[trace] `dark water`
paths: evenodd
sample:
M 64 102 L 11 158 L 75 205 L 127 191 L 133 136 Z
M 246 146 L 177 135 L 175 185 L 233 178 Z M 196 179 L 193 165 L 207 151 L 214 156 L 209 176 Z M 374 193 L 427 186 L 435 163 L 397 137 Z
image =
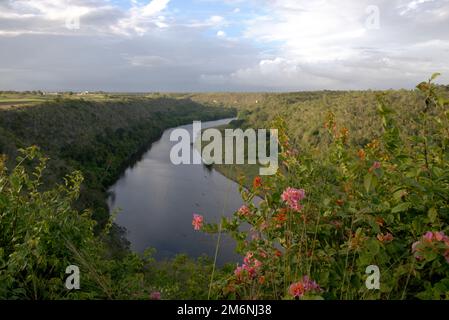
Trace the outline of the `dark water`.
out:
M 127 238 L 131 243 L 131 247 L 134 251 L 141 252 L 148 247 L 156 248 L 157 252 L 156 257 L 161 258 L 171 257 L 178 253 L 186 253 L 194 258 L 204 254 L 214 257 L 217 236 L 208 235 L 192 229 L 192 217 L 194 212 L 203 215 L 206 222 L 218 222 L 221 216 L 231 216 L 233 212 L 239 208 L 242 203 L 238 189 L 238 185 L 214 170 L 201 165 L 173 165 L 170 161 L 170 149 L 176 142 L 170 142 L 170 132 L 175 129 L 168 129 L 163 134 L 160 140 L 154 143 L 138 162 L 128 169 L 110 190 L 111 194 L 109 201 L 111 210 L 118 208 L 122 209 L 116 219 L 117 224 L 126 228 L 127 232 Z M 221 239 L 217 261 L 220 265 L 226 262 L 236 262 L 241 259 L 234 252 L 234 242 L 226 236 Z M 203 128 L 211 127 L 228 123 L 231 119 L 220 120 L 201 123 Z M 179 127 L 192 131 L 192 124 Z

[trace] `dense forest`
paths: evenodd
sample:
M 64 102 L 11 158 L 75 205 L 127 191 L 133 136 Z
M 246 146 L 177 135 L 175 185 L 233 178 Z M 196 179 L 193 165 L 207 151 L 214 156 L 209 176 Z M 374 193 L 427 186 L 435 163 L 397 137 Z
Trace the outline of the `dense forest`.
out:
M 262 93 L 183 94 L 83 99 L 57 98 L 27 106 L 0 108 L 0 153 L 5 154 L 0 162 L 0 297 L 8 299 L 50 299 L 83 298 L 134 299 L 208 298 L 235 299 L 447 299 L 449 290 L 449 164 L 448 140 L 449 134 L 448 87 L 433 85 L 434 75 L 429 81 L 419 84 L 415 90 L 363 91 L 328 91 L 275 94 Z M 165 128 L 196 120 L 209 120 L 233 116 L 237 109 L 239 118 L 232 126 L 244 128 L 277 128 L 279 133 L 281 168 L 275 176 L 259 177 L 249 168 L 223 167 L 218 169 L 232 178 L 242 182 L 241 192 L 245 205 L 218 225 L 210 224 L 197 215 L 193 221 L 195 228 L 210 233 L 229 233 L 238 243 L 237 250 L 242 256 L 242 265 L 228 265 L 218 270 L 207 257 L 195 261 L 183 255 L 169 261 L 154 261 L 150 248 L 143 257 L 126 249 L 105 203 L 105 191 L 117 178 L 124 166 L 156 139 Z M 85 273 L 82 290 L 68 291 L 64 288 L 65 267 L 70 264 L 78 264 Z M 365 286 L 365 268 L 370 265 L 377 265 L 382 273 L 382 290 L 370 291 Z M 257 195 L 264 199 L 256 206 L 252 201 Z

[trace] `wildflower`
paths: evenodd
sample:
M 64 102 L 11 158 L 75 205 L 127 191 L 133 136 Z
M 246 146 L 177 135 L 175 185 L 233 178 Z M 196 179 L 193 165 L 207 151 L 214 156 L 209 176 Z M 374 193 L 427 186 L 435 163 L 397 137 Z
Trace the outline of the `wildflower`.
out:
M 268 257 L 266 252 L 265 251 L 261 249 L 259 252 L 259 255 L 263 258 L 267 258 Z
M 256 176 L 253 181 L 253 188 L 255 189 L 259 188 L 262 184 L 262 180 L 260 176 Z
M 346 127 L 342 127 L 344 128 L 340 129 L 340 135 L 343 142 L 344 143 L 346 143 L 347 140 L 349 135 L 349 131 Z
M 276 225 L 280 227 L 282 223 L 285 223 L 283 222 L 287 221 L 287 215 L 284 213 L 278 213 L 277 215 L 273 216 L 273 220 L 277 223 L 279 223 Z
M 160 300 L 161 298 L 161 293 L 157 291 L 153 291 L 155 292 L 151 292 L 150 296 L 150 300 Z
M 200 230 L 203 224 L 203 220 L 204 220 L 203 216 L 196 214 L 193 215 L 192 225 L 194 226 L 194 230 Z
M 432 242 L 434 234 L 430 231 L 428 231 L 428 233 L 427 231 L 423 237 L 424 240 L 428 242 Z
M 435 232 L 434 235 L 437 241 L 442 241 L 447 242 L 449 239 L 444 233 L 445 232 L 439 231 L 441 232 Z
M 265 277 L 264 276 L 260 276 L 258 280 L 259 284 L 263 285 L 265 282 Z
M 380 168 L 381 167 L 381 163 L 377 161 L 375 161 L 371 167 L 370 166 L 369 172 L 371 172 L 375 170 Z
M 282 193 L 281 198 L 284 202 L 286 202 L 290 208 L 296 211 L 301 211 L 302 207 L 298 202 L 305 198 L 305 191 L 302 189 L 297 189 L 289 187 Z
M 294 297 L 302 297 L 304 294 L 304 287 L 302 283 L 301 282 L 297 282 L 290 285 L 289 290 L 289 294 L 293 296 Z
M 262 262 L 258 261 L 260 260 L 254 259 L 253 264 L 256 269 L 260 269 L 262 265 Z
M 234 269 L 234 274 L 237 278 L 241 279 L 242 278 L 242 274 L 244 270 L 244 269 L 241 265 L 240 267 L 237 263 L 237 266 L 235 270 Z
M 306 294 L 312 292 L 318 292 L 321 290 L 319 286 L 315 281 L 311 280 L 308 276 L 304 276 L 301 281 L 291 284 L 289 288 L 289 294 L 296 298 L 300 298 L 302 297 Z
M 368 143 L 367 148 L 374 150 L 379 148 L 380 144 L 379 140 L 375 139 L 373 140 L 371 141 L 373 142 Z
M 275 256 L 280 257 L 282 256 L 282 252 L 280 250 L 276 249 L 275 254 Z
M 362 149 L 360 149 L 357 154 L 360 160 L 364 161 L 366 158 L 366 152 Z
M 250 214 L 250 209 L 245 205 L 244 205 L 240 207 L 238 211 L 238 214 L 243 217 L 245 216 L 249 216 Z
M 252 252 L 247 252 L 247 253 L 243 261 L 244 261 L 245 264 L 250 264 L 252 259 L 254 255 Z
M 445 259 L 449 264 L 449 237 L 444 234 L 444 232 L 440 231 L 435 232 L 429 231 L 422 236 L 421 241 L 417 241 L 412 244 L 412 252 L 418 261 L 423 260 L 423 257 L 418 253 L 428 248 L 432 248 L 430 249 L 434 250 L 441 247 L 435 247 L 434 244 L 443 242 L 445 244 L 446 248 L 443 247 L 442 250 L 446 250 L 442 254 Z M 437 249 L 440 250 L 442 249 Z
M 387 243 L 393 241 L 394 238 L 392 234 L 390 233 L 386 233 L 385 235 L 383 234 L 378 234 L 377 237 L 378 240 L 383 243 Z
M 237 264 L 237 267 L 234 272 L 235 275 L 241 280 L 243 276 L 243 273 L 245 270 L 248 274 L 250 278 L 254 278 L 259 270 L 262 266 L 262 262 L 255 258 L 254 259 L 254 255 L 252 252 L 248 252 L 244 258 L 243 261 L 244 262 L 240 268 Z

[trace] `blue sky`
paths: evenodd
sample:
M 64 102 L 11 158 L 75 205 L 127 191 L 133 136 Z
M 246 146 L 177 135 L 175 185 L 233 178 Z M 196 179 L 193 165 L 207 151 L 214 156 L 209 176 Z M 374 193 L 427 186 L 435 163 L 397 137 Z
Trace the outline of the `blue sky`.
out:
M 0 89 L 30 90 L 34 89 L 53 90 L 160 91 L 287 91 L 333 89 L 363 89 L 410 88 L 436 71 L 443 73 L 440 82 L 449 83 L 449 0 L 175 0 L 0 0 Z

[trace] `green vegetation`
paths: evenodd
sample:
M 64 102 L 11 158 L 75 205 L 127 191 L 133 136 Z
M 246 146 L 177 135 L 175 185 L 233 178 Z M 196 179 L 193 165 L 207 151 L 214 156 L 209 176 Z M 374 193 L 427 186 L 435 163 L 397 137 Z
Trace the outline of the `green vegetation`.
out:
M 127 251 L 127 240 L 123 238 L 121 232 L 111 219 L 106 202 L 106 190 L 128 164 L 136 159 L 167 128 L 200 119 L 205 121 L 234 116 L 234 110 L 200 105 L 187 99 L 178 99 L 161 96 L 151 98 L 140 95 L 121 95 L 104 101 L 79 99 L 54 99 L 32 106 L 18 106 L 0 110 L 0 154 L 6 154 L 0 160 L 0 298 L 15 299 L 102 298 L 117 299 L 148 299 L 153 291 L 161 292 L 167 298 L 205 298 L 209 282 L 204 279 L 192 279 L 194 274 L 208 274 L 213 265 L 206 257 L 195 261 L 182 255 L 170 261 L 154 261 L 149 250 L 143 259 Z M 78 293 L 71 293 L 64 288 L 65 268 L 71 264 L 79 265 L 83 271 L 83 289 Z M 32 144 L 40 147 L 28 148 Z
M 110 256 L 110 250 L 102 240 L 102 235 L 95 235 L 93 230 L 95 224 L 89 209 L 81 212 L 73 209 L 73 203 L 79 196 L 83 179 L 81 173 L 77 171 L 64 178 L 64 183 L 46 191 L 39 191 L 48 161 L 36 147 L 21 150 L 17 165 L 8 174 L 3 158 L 0 161 L 0 299 L 150 299 L 154 292 L 160 292 L 164 298 L 181 299 L 192 298 L 205 298 L 208 290 L 208 275 L 213 266 L 207 258 L 200 258 L 196 262 L 182 255 L 169 262 L 157 262 L 152 257 L 152 251 L 148 250 L 142 258 L 133 253 L 128 253 L 119 258 Z M 82 284 L 81 290 L 68 291 L 65 287 L 66 267 L 75 264 L 82 270 L 81 280 Z M 102 234 L 109 232 L 110 223 L 102 230 Z
M 80 170 L 85 178 L 77 208 L 82 209 L 89 208 L 94 209 L 94 219 L 103 227 L 109 215 L 105 200 L 105 191 L 117 178 L 124 168 L 161 135 L 164 129 L 197 120 L 209 120 L 230 117 L 235 113 L 232 109 L 206 107 L 186 99 L 158 98 L 149 99 L 137 96 L 132 98 L 123 97 L 101 102 L 71 99 L 50 101 L 31 107 L 19 107 L 0 111 L 0 153 L 8 155 L 10 168 L 12 166 L 18 150 L 36 144 L 50 159 L 48 165 L 50 175 L 45 176 L 46 185 L 61 181 L 62 177 L 68 172 Z
M 251 188 L 240 190 L 245 204 L 229 219 L 223 218 L 220 225 L 204 224 L 205 232 L 228 232 L 238 243 L 238 251 L 245 257 L 242 262 L 226 280 L 217 283 L 216 298 L 273 299 L 449 299 L 449 165 L 449 99 L 439 96 L 441 89 L 431 83 L 436 74 L 427 82 L 421 83 L 413 96 L 422 100 L 407 114 L 399 115 L 395 110 L 401 108 L 389 104 L 386 95 L 377 95 L 377 116 L 370 121 L 369 132 L 380 126 L 379 133 L 361 147 L 357 142 L 366 137 L 366 131 L 353 138 L 344 121 L 339 121 L 331 109 L 317 135 L 320 139 L 315 145 L 320 146 L 319 153 L 314 145 L 300 149 L 302 139 L 290 140 L 291 130 L 282 118 L 275 119 L 269 126 L 279 130 L 280 158 L 283 168 L 274 176 L 256 177 Z M 369 265 L 376 265 L 380 271 L 380 290 L 369 290 L 365 285 Z M 252 201 L 257 194 L 264 199 L 256 205 Z M 410 122 L 401 124 L 407 116 Z
M 427 82 L 422 82 L 414 91 L 312 92 L 280 94 L 228 94 L 118 95 L 103 100 L 56 99 L 32 106 L 0 109 L 0 151 L 9 157 L 0 159 L 0 299 L 148 299 L 161 293 L 161 298 L 277 299 L 449 299 L 449 130 L 448 87 L 433 85 L 434 76 Z M 246 175 L 241 192 L 245 205 L 230 218 L 224 218 L 219 225 L 204 224 L 201 216 L 196 217 L 195 226 L 211 233 L 226 232 L 236 239 L 244 264 L 216 269 L 207 257 L 194 261 L 183 255 L 164 262 L 153 260 L 151 248 L 141 257 L 126 250 L 110 250 L 122 242 L 105 205 L 105 191 L 129 161 L 167 128 L 196 119 L 207 120 L 228 117 L 235 113 L 230 107 L 238 107 L 240 120 L 232 123 L 234 127 L 277 128 L 279 132 L 281 170 L 274 176 L 261 178 L 255 175 L 257 167 L 218 166 L 220 170 L 237 181 L 242 173 Z M 76 263 L 83 271 L 82 289 L 77 292 L 64 289 L 65 267 Z M 378 265 L 381 273 L 381 290 L 369 290 L 365 287 L 366 269 L 370 265 Z M 257 194 L 263 200 L 256 204 L 252 201 Z

